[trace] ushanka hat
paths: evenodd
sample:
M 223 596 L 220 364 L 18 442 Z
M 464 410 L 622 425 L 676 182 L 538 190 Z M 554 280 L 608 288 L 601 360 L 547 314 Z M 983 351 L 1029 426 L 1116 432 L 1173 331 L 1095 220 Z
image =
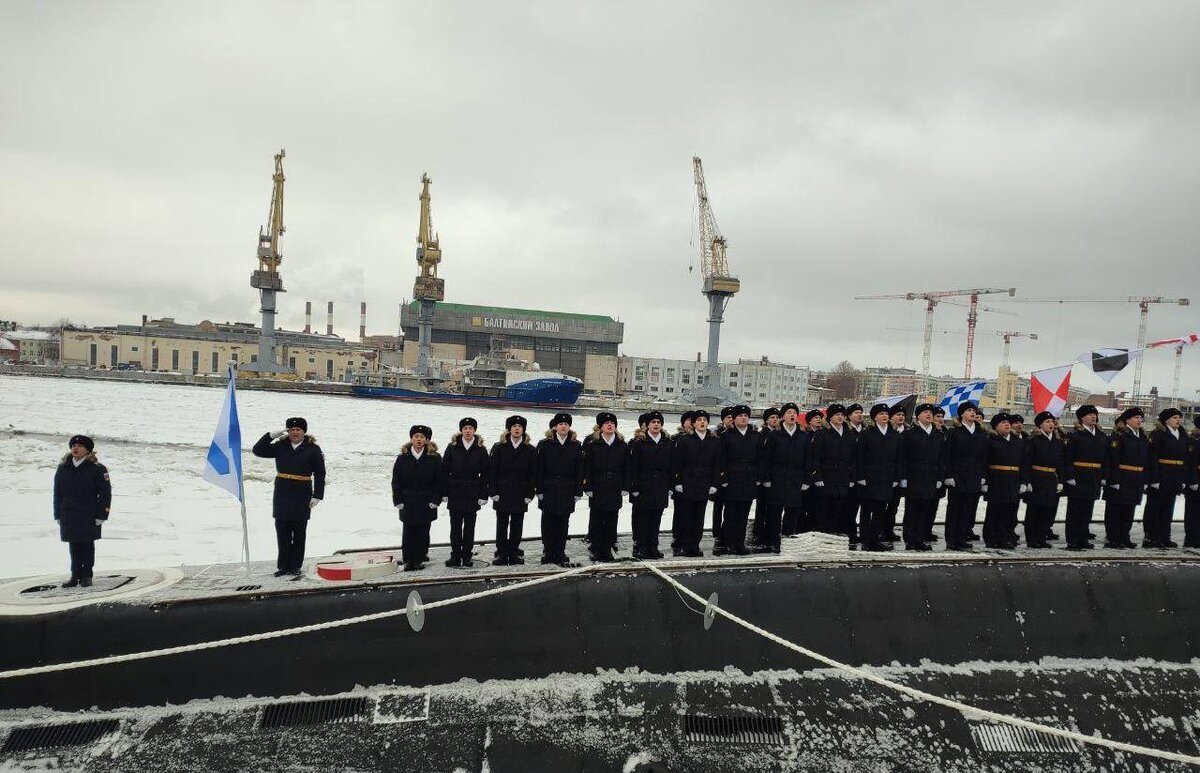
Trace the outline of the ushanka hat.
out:
M 1081 420 L 1089 414 L 1098 416 L 1099 413 L 1097 407 L 1093 405 L 1081 405 L 1075 412 L 1077 419 Z
M 596 417 L 596 424 L 601 426 L 607 422 L 612 421 L 615 425 L 617 422 L 617 417 L 613 413 L 606 411 L 600 411 Z
M 413 425 L 410 429 L 409 435 L 410 439 L 417 434 L 422 434 L 427 441 L 432 437 L 432 431 L 430 427 L 417 424 L 419 425 Z
M 525 417 L 518 415 L 514 415 L 507 418 L 505 422 L 505 427 L 506 431 L 510 430 L 515 425 L 520 425 L 523 429 L 527 429 L 527 420 Z
M 572 418 L 570 414 L 566 413 L 557 413 L 549 420 L 549 426 L 552 428 L 558 424 L 564 422 L 570 426 L 572 423 Z
M 1052 420 L 1055 419 L 1054 415 L 1048 411 L 1043 411 L 1036 414 L 1034 421 L 1034 425 L 1040 428 L 1043 422 L 1048 419 Z
M 459 421 L 459 429 L 460 431 L 467 426 L 469 426 L 477 430 L 478 426 L 476 419 L 469 417 L 465 417 Z
M 79 445 L 83 446 L 88 452 L 92 452 L 94 449 L 94 440 L 88 436 L 79 434 L 71 437 L 68 442 L 68 447 Z
M 287 419 L 285 423 L 285 429 L 299 428 L 307 433 L 307 423 L 305 419 L 300 417 L 293 417 Z
M 877 403 L 870 407 L 869 416 L 872 420 L 880 413 L 888 414 L 888 406 L 882 403 Z

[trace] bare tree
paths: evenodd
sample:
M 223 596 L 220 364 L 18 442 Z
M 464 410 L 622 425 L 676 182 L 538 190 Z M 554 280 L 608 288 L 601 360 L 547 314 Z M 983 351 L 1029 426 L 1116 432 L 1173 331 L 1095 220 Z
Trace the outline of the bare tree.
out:
M 826 387 L 832 390 L 835 398 L 852 398 L 857 396 L 861 390 L 863 378 L 862 371 L 854 367 L 852 363 L 847 360 L 843 360 L 829 373 L 826 379 Z

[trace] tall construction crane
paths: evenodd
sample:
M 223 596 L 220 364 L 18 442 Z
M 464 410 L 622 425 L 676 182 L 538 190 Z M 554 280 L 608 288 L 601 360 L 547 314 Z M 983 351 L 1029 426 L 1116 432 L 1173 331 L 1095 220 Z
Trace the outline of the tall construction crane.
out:
M 729 401 L 737 397 L 734 393 L 720 385 L 718 355 L 721 325 L 726 306 L 730 298 L 740 290 L 740 281 L 730 275 L 726 255 L 726 241 L 719 229 L 708 197 L 701 159 L 693 156 L 693 167 L 697 198 L 700 266 L 703 279 L 702 293 L 707 297 L 709 309 L 707 320 L 709 324 L 707 360 L 704 382 L 691 392 L 691 397 L 699 405 L 714 405 Z
M 421 270 L 415 281 L 414 298 L 420 303 L 418 319 L 418 351 L 417 370 L 420 375 L 427 376 L 432 375 L 431 335 L 435 303 L 444 300 L 444 280 L 437 277 L 437 270 L 442 258 L 438 235 L 432 231 L 429 185 L 433 182 L 427 174 L 421 176 L 422 190 L 420 197 L 420 216 L 417 243 L 416 258 Z
M 1135 303 L 1139 305 L 1140 315 L 1137 343 L 1137 349 L 1145 348 L 1149 306 L 1153 304 L 1172 304 L 1182 306 L 1190 305 L 1190 298 L 1167 298 L 1159 296 L 1129 296 L 1122 298 L 1109 298 L 1105 299 L 1087 298 L 1028 298 L 1014 299 L 1014 302 L 1035 303 Z M 1142 364 L 1142 359 L 1139 355 L 1134 364 L 1134 381 L 1132 393 L 1135 398 L 1140 395 Z
M 977 288 L 973 289 L 921 292 L 865 296 L 855 296 L 856 300 L 892 299 L 919 300 L 926 301 L 926 315 L 924 344 L 922 362 L 922 372 L 926 379 L 926 390 L 930 389 L 930 360 L 933 324 L 933 312 L 939 303 L 961 304 L 945 299 L 966 296 L 970 298 L 968 304 L 966 361 L 964 378 L 970 378 L 973 355 L 974 335 L 980 309 L 978 302 L 979 295 L 998 294 L 1016 295 L 1016 288 Z
M 1024 337 L 1033 340 L 1038 340 L 1039 337 L 1037 333 L 1033 333 L 1010 331 L 994 331 L 996 335 L 1000 336 L 1003 340 L 1003 346 L 1002 367 L 1006 369 L 1009 367 L 1010 357 L 1010 345 L 1013 338 L 1019 338 Z
M 265 373 L 285 373 L 291 370 L 276 363 L 275 322 L 277 293 L 284 292 L 281 275 L 278 270 L 283 258 L 278 245 L 280 237 L 286 230 L 283 220 L 284 182 L 283 161 L 286 151 L 282 148 L 274 157 L 275 167 L 271 200 L 266 227 L 260 226 L 257 251 L 258 269 L 251 273 L 250 286 L 260 291 L 262 320 L 257 361 L 253 366 L 243 362 L 244 369 Z

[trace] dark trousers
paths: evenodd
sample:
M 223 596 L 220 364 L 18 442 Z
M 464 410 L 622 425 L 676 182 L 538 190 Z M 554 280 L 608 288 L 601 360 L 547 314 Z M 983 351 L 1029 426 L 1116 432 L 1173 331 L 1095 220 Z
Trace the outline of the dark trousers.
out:
M 524 513 L 496 513 L 496 551 L 498 556 L 514 558 L 518 556 L 519 547 L 522 538 Z
M 1001 502 L 987 501 L 983 529 L 983 540 L 988 547 L 1000 547 L 1012 540 L 1012 525 L 1016 523 L 1019 502 Z
M 1200 492 L 1189 491 L 1185 495 L 1185 512 L 1184 516 L 1185 532 L 1185 543 L 1190 547 L 1200 547 Z
M 1116 544 L 1124 544 L 1130 542 L 1130 533 L 1134 518 L 1135 505 L 1106 502 L 1104 516 L 1105 524 L 1106 542 Z
M 543 547 L 543 556 L 555 560 L 565 560 L 565 548 L 568 532 L 570 515 L 566 513 L 551 513 L 543 511 L 541 517 L 541 531 Z
M 933 530 L 935 524 L 937 511 L 939 504 L 945 496 L 943 495 L 932 501 L 932 506 L 926 514 L 924 539 L 928 542 L 932 542 L 935 536 Z M 944 489 L 939 490 L 944 492 Z
M 818 495 L 816 503 L 816 515 L 814 521 L 814 530 L 826 533 L 845 533 L 839 531 L 841 515 L 846 505 L 845 497 Z
M 893 495 L 884 512 L 883 524 L 881 524 L 879 534 L 882 536 L 894 541 L 895 530 L 897 526 L 897 518 L 900 504 L 902 500 L 902 490 L 897 486 L 893 491 Z
M 948 502 L 945 528 L 947 545 L 953 547 L 966 547 L 969 543 L 969 536 L 975 522 L 980 494 L 961 493 L 952 489 L 948 494 Z
M 909 497 L 905 501 L 905 509 L 903 519 L 903 539 L 906 546 L 915 546 L 926 542 L 931 530 L 939 499 L 920 499 Z
M 275 525 L 277 537 L 277 569 L 284 572 L 300 571 L 304 560 L 307 524 L 307 520 L 294 521 L 276 520 Z
M 675 525 L 678 529 L 679 539 L 679 549 L 685 551 L 698 551 L 703 532 L 704 517 L 707 501 L 680 498 L 676 502 L 674 513 Z
M 91 540 L 68 542 L 71 565 L 71 578 L 76 579 L 92 579 L 95 555 L 95 542 Z
M 672 493 L 671 497 L 672 505 L 672 537 L 671 548 L 677 551 L 681 546 L 681 530 L 682 521 L 677 515 L 680 499 L 677 493 Z
M 417 565 L 423 563 L 426 559 L 430 542 L 430 534 L 431 522 L 402 524 L 402 559 L 405 565 Z
M 599 552 L 615 547 L 617 538 L 617 523 L 618 509 L 598 509 L 594 507 L 589 507 L 589 515 L 588 536 L 592 552 Z
M 760 498 L 756 511 L 755 520 L 756 531 L 761 530 L 760 536 L 755 536 L 758 544 L 767 549 L 778 550 L 781 543 L 782 527 L 785 509 L 782 505 L 773 504 Z M 789 508 L 794 514 L 799 511 L 800 507 Z
M 1176 494 L 1150 488 L 1146 494 L 1146 504 L 1143 511 L 1143 526 L 1145 539 L 1154 544 L 1161 544 L 1170 540 L 1171 524 L 1175 507 Z
M 659 533 L 664 508 L 642 507 L 635 505 L 632 512 L 632 532 L 635 548 L 641 554 L 657 553 L 659 545 Z
M 801 493 L 801 501 L 799 506 L 785 508 L 782 512 L 781 533 L 786 536 L 791 536 L 800 533 L 818 530 L 816 524 L 818 520 L 817 509 L 817 497 L 815 488 L 810 488 Z
M 1091 499 L 1079 498 L 1068 498 L 1066 516 L 1066 541 L 1070 546 L 1082 545 L 1088 542 L 1089 528 L 1094 508 L 1095 501 Z
M 746 551 L 746 530 L 751 504 L 750 500 L 744 501 L 729 501 L 725 503 L 725 507 L 723 527 L 723 541 L 725 546 L 732 551 L 742 553 Z
M 450 512 L 450 532 L 451 554 L 452 558 L 470 559 L 473 554 L 474 534 L 477 514 L 473 512 L 462 512 L 456 513 Z
M 717 498 L 713 500 L 712 519 L 712 534 L 716 545 L 724 544 L 724 533 L 723 528 L 724 516 L 727 505 L 722 493 L 718 492 Z
M 864 499 L 861 503 L 861 516 L 858 528 L 858 540 L 865 546 L 869 547 L 879 543 L 886 523 L 886 510 L 889 504 L 887 500 Z
M 857 493 L 857 487 L 851 489 L 841 504 L 837 519 L 836 532 L 847 536 L 852 543 L 858 541 L 857 522 L 860 510 L 865 510 L 868 504 L 861 499 Z

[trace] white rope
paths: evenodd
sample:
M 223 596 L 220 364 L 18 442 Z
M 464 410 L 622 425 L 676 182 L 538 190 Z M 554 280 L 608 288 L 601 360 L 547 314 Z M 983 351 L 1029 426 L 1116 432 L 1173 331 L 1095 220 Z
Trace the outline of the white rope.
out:
M 0 679 L 6 679 L 116 664 L 280 638 L 381 620 L 407 614 L 407 608 L 391 610 L 291 628 L 135 653 L 18 669 L 0 672 Z M 417 609 L 426 610 L 449 606 L 563 579 L 598 569 L 604 565 L 586 565 L 565 571 L 541 576 L 525 581 L 434 602 L 420 604 Z
M 716 613 L 777 644 L 837 669 L 919 700 L 933 703 L 963 712 L 978 715 L 987 719 L 1083 743 L 1120 751 L 1194 765 L 1200 765 L 1200 757 L 1160 750 L 1083 734 L 1050 726 L 976 707 L 913 688 L 867 671 L 838 661 L 782 638 L 743 619 L 713 603 L 712 607 Z M 651 571 L 676 588 L 707 607 L 708 601 L 650 563 L 641 562 Z

